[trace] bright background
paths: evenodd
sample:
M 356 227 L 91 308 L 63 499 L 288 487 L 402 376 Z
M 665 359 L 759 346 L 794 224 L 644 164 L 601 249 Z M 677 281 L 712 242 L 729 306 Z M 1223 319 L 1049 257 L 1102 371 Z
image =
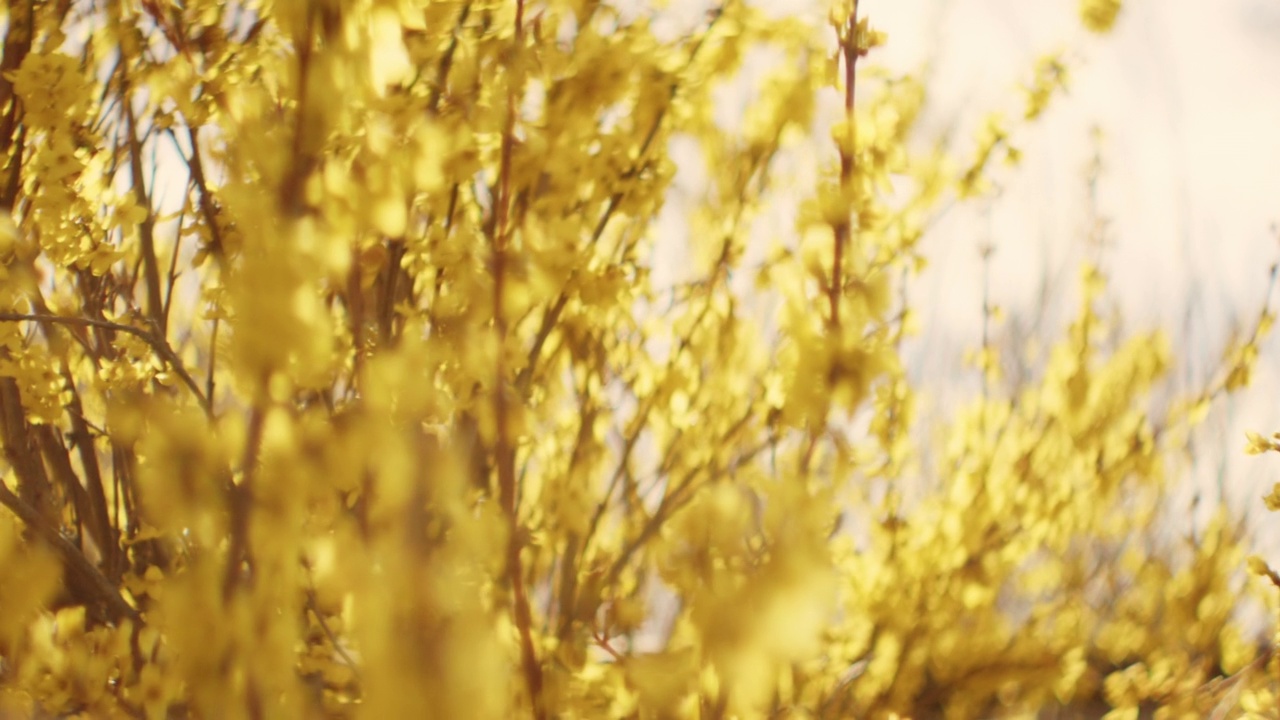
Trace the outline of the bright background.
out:
M 1102 262 L 1127 329 L 1135 331 L 1158 325 L 1170 331 L 1179 364 L 1174 370 L 1183 386 L 1201 386 L 1234 329 L 1250 327 L 1267 294 L 1269 266 L 1280 257 L 1280 84 L 1280 3 L 1275 0 L 1128 0 L 1112 34 L 1097 39 L 1077 22 L 1075 0 L 863 0 L 864 13 L 891 35 L 880 61 L 903 71 L 932 61 L 931 108 L 921 128 L 932 135 L 959 119 L 963 139 L 989 109 L 1017 110 L 1017 84 L 1029 78 L 1037 56 L 1064 48 L 1072 71 L 1068 95 L 1055 99 L 1041 123 L 1016 133 L 1013 142 L 1024 150 L 1022 167 L 998 174 L 1003 196 L 988 206 L 970 205 L 948 216 L 926 239 L 926 252 L 933 262 L 914 292 L 926 319 L 912 369 L 928 378 L 954 377 L 957 350 L 980 335 L 982 262 L 978 248 L 987 241 L 996 247 L 988 273 L 991 299 L 1009 312 L 1004 332 L 1035 309 L 1043 280 L 1073 308 L 1078 264 L 1089 256 L 1088 169 L 1095 150 L 1090 128 L 1100 128 L 1103 170 L 1095 190 L 1099 212 L 1109 220 Z M 1266 342 L 1252 387 L 1208 420 L 1194 447 L 1193 487 L 1213 500 L 1221 490 L 1235 508 L 1248 509 L 1265 544 L 1258 548 L 1273 562 L 1280 554 L 1266 552 L 1279 536 L 1274 518 L 1265 518 L 1259 498 L 1279 477 L 1280 461 L 1242 455 L 1244 430 L 1280 430 L 1278 342 Z
M 909 285 L 910 301 L 921 314 L 921 334 L 905 348 L 910 369 L 924 393 L 925 421 L 944 418 L 979 387 L 978 375 L 963 360 L 981 339 L 983 285 L 1007 316 L 991 333 L 996 341 L 1057 340 L 1064 320 L 1076 307 L 1080 263 L 1100 256 L 1090 247 L 1089 168 L 1097 148 L 1103 165 L 1093 196 L 1107 223 L 1101 261 L 1126 332 L 1162 327 L 1169 333 L 1178 362 L 1173 371 L 1179 389 L 1204 387 L 1233 331 L 1251 328 L 1267 296 L 1269 266 L 1280 257 L 1280 83 L 1280 0 L 1127 0 L 1113 32 L 1100 38 L 1082 29 L 1075 0 L 862 0 L 859 13 L 888 34 L 888 43 L 862 62 L 906 74 L 928 68 L 928 107 L 917 128 L 923 141 L 949 133 L 962 158 L 986 114 L 999 110 L 1010 122 L 1024 162 L 1012 170 L 995 163 L 999 198 L 955 207 L 925 236 L 923 250 L 931 265 Z M 1204 521 L 1221 494 L 1236 510 L 1247 511 L 1263 556 L 1280 562 L 1280 519 L 1266 516 L 1260 498 L 1280 476 L 1280 456 L 1244 456 L 1244 431 L 1280 431 L 1278 341 L 1265 343 L 1252 388 L 1213 412 L 1198 434 L 1190 462 L 1191 483 L 1170 502 L 1185 509 L 1196 492 L 1204 493 L 1194 525 Z M 678 142 L 673 148 L 680 170 L 659 234 L 659 256 L 677 258 L 688 237 L 678 221 L 706 178 L 697 158 L 682 152 Z M 1068 94 L 1057 96 L 1034 126 L 1021 125 L 1022 85 L 1030 80 L 1038 57 L 1062 50 L 1071 71 Z M 804 13 L 827 34 L 823 0 L 762 0 L 758 3 L 780 14 Z M 709 2 L 683 2 L 669 9 L 670 32 L 697 27 Z M 721 121 L 732 127 L 751 97 L 747 84 L 726 92 Z M 677 281 L 685 262 L 675 259 L 655 266 L 654 282 Z M 787 212 L 766 219 L 760 238 L 792 232 Z M 746 76 L 768 72 L 770 57 L 748 56 Z M 1047 287 L 1049 323 L 1030 325 Z M 979 249 L 988 242 L 995 249 L 985 270 Z

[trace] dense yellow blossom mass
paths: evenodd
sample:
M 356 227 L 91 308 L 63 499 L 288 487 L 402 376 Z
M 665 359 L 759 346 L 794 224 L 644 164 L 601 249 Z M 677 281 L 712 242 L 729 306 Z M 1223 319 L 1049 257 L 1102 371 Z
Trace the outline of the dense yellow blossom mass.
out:
M 598 0 L 13 0 L 0 9 L 0 716 L 113 718 L 914 718 L 1059 717 L 1276 717 L 1276 661 L 1237 611 L 1250 596 L 1271 604 L 1278 576 L 1246 550 L 1238 519 L 1223 508 L 1206 527 L 1157 532 L 1190 432 L 1210 405 L 1247 385 L 1271 312 L 1225 354 L 1219 378 L 1190 397 L 1169 399 L 1166 373 L 1178 362 L 1161 331 L 1116 336 L 1101 269 L 1083 267 L 1075 319 L 1029 376 L 1006 390 L 1000 370 L 1018 351 L 983 339 L 975 354 L 984 389 L 943 421 L 920 419 L 902 348 L 916 321 L 901 288 L 927 264 L 919 243 L 944 205 L 988 196 L 997 159 L 1017 163 L 1016 131 L 1039 118 L 1066 85 L 1071 63 L 1056 53 L 1027 69 L 1022 118 L 992 113 L 971 145 L 915 142 L 929 87 L 874 64 L 891 35 L 855 0 L 833 1 L 826 16 L 770 15 L 743 0 L 722 0 L 681 32 L 657 31 L 660 9 Z M 685 199 L 685 260 L 658 253 L 679 162 L 703 162 L 708 181 Z M 715 118 L 725 87 L 747 83 L 751 99 L 733 130 Z M 1116 22 L 1119 0 L 1080 2 L 1082 24 L 1101 33 Z M 760 240 L 757 220 L 799 195 L 791 230 Z M 765 49 L 776 58 L 765 78 L 742 77 L 744 58 Z M 786 160 L 801 151 L 820 158 L 817 176 L 795 176 Z M 1250 451 L 1277 450 L 1280 442 L 1253 433 Z

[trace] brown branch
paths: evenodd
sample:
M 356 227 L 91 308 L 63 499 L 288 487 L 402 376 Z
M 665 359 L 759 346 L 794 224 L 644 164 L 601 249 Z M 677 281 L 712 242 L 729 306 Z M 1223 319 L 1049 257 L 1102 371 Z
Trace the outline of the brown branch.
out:
M 90 431 L 90 423 L 85 419 L 79 392 L 75 388 L 69 368 L 64 365 L 64 374 L 70 390 L 70 399 L 68 407 L 72 430 L 71 438 L 75 445 L 85 477 L 86 488 L 85 493 L 86 507 L 77 511 L 87 516 L 94 540 L 102 553 L 104 572 L 111 581 L 117 581 L 123 568 L 119 558 L 118 529 L 112 526 L 108 511 L 106 493 L 93 436 Z
M 147 192 L 142 163 L 142 142 L 137 135 L 137 121 L 129 100 L 130 89 L 127 75 L 122 62 L 120 69 L 122 99 L 121 110 L 125 117 L 128 148 L 128 155 L 134 199 L 138 206 L 148 211 L 139 226 L 139 233 L 148 315 L 163 337 L 167 324 L 161 286 L 160 274 L 155 244 L 154 225 L 155 219 Z
M 509 220 L 512 201 L 511 178 L 511 158 L 514 142 L 517 100 L 516 77 L 508 88 L 505 126 L 502 139 L 498 190 L 496 194 L 491 236 L 493 248 L 493 313 L 497 344 L 493 398 L 496 422 L 495 457 L 500 503 L 508 523 L 508 541 L 505 573 L 511 587 L 514 619 L 519 637 L 523 672 L 534 716 L 537 720 L 544 720 L 547 716 L 543 701 L 543 681 L 541 665 L 532 640 L 532 614 L 524 580 L 520 555 L 523 541 L 518 514 L 518 492 L 515 471 L 515 448 L 511 438 L 505 358 L 505 349 L 509 330 L 503 307 L 508 243 L 512 231 Z M 514 52 L 523 52 L 524 0 L 516 0 Z
M 556 612 L 556 635 L 562 641 L 566 638 L 574 617 L 573 609 L 577 592 L 578 562 L 578 548 L 582 547 L 581 539 L 576 531 L 571 531 L 568 535 L 564 551 L 560 559 L 560 580 L 556 603 L 552 607 Z M 589 404 L 589 396 L 584 393 L 579 400 L 579 428 L 571 455 L 566 475 L 572 477 L 581 464 L 586 454 L 585 448 L 593 436 L 592 430 L 598 411 Z
M 83 327 L 91 327 L 114 330 L 131 334 L 145 341 L 171 368 L 191 391 L 208 416 L 212 416 L 212 409 L 209 402 L 172 348 L 162 339 L 154 334 L 133 326 L 89 318 L 63 316 L 45 313 L 13 313 L 5 312 L 0 314 L 0 322 L 18 322 L 29 321 L 46 322 Z
M 244 578 L 246 568 L 252 561 L 249 550 L 249 517 L 253 501 L 253 490 L 259 456 L 262 446 L 265 414 L 260 406 L 255 406 L 250 416 L 245 449 L 241 464 L 242 480 L 238 485 L 228 479 L 226 489 L 230 522 L 229 545 L 222 591 L 223 602 L 229 601 L 233 594 Z
M 88 533 L 101 552 L 104 574 L 113 580 L 118 579 L 116 575 L 114 545 L 105 511 L 105 496 L 100 505 L 91 498 L 72 465 L 68 449 L 49 425 L 34 425 L 29 427 L 29 432 L 50 473 L 65 489 L 75 508 L 78 524 L 87 526 Z M 92 451 L 92 440 L 87 441 Z
M 856 66 L 859 55 L 857 22 L 858 4 L 855 0 L 841 39 L 841 49 L 845 62 L 845 85 L 844 108 L 850 136 L 847 149 L 843 143 L 840 148 L 840 177 L 841 197 L 848 197 L 853 184 L 856 167 L 856 127 L 854 110 L 855 106 Z M 843 269 L 846 247 L 851 242 L 852 224 L 847 210 L 845 215 L 833 228 L 833 260 L 832 281 L 828 291 L 830 324 L 833 329 L 839 327 L 839 302 L 844 289 Z
M 399 290 L 399 281 L 404 272 L 401 265 L 406 251 L 404 238 L 389 239 L 388 246 L 389 252 L 385 271 L 386 277 L 381 289 L 380 307 L 378 313 L 379 335 L 380 341 L 384 347 L 390 346 L 393 339 L 396 300 Z M 412 286 L 411 280 L 407 285 Z
M 7 31 L 4 39 L 3 54 L 0 60 L 0 109 L 6 109 L 5 116 L 0 122 L 0 156 L 8 156 L 10 177 L 0 202 L 1 207 L 12 209 L 19 186 L 21 159 L 26 130 L 26 124 L 20 124 L 22 110 L 9 75 L 19 68 L 30 50 L 34 33 L 34 2 L 11 2 Z M 17 129 L 17 138 L 13 137 Z
M 216 384 L 215 377 L 215 372 L 217 356 L 217 341 L 220 324 L 220 318 L 216 317 L 212 320 L 211 334 L 209 344 L 208 364 L 205 382 L 205 397 L 209 406 L 212 407 L 214 401 Z
M 18 497 L 47 523 L 57 523 L 57 514 L 53 502 L 51 485 L 23 407 L 20 390 L 14 378 L 0 378 L 0 436 L 2 440 L 4 456 L 16 475 Z
M 305 214 L 306 208 L 304 187 L 307 178 L 318 163 L 314 150 L 306 144 L 306 121 L 313 113 L 312 102 L 309 91 L 309 76 L 313 57 L 317 19 L 326 36 L 334 29 L 336 18 L 332 16 L 337 10 L 320 8 L 313 5 L 307 12 L 303 38 L 293 38 L 297 56 L 298 88 L 290 153 L 290 163 L 278 190 L 277 204 L 287 217 L 298 218 Z
M 29 528 L 52 547 L 62 559 L 71 579 L 82 582 L 86 590 L 93 592 L 93 599 L 101 603 L 107 613 L 107 617 L 114 621 L 126 618 L 136 621 L 141 619 L 137 610 L 127 603 L 117 590 L 83 555 L 78 548 L 63 536 L 58 529 L 46 523 L 38 511 L 0 483 L 0 503 L 9 509 Z
M 307 589 L 306 594 L 306 606 L 316 619 L 319 626 L 337 654 L 352 672 L 356 679 L 360 679 L 360 667 L 343 646 L 340 640 L 329 626 L 318 605 L 315 589 Z
M 217 211 L 212 199 L 210 189 L 204 169 L 198 143 L 198 129 L 188 126 L 187 131 L 188 138 L 191 148 L 191 156 L 188 162 L 188 166 L 191 178 L 199 193 L 198 204 L 201 215 L 210 234 L 211 248 L 216 259 L 222 260 L 225 254 L 225 246 L 220 229 L 217 222 Z
M 433 115 L 438 114 L 439 104 L 444 92 L 444 88 L 453 63 L 459 41 L 458 34 L 467 20 L 471 10 L 471 4 L 469 3 L 462 7 L 453 32 L 450 43 L 442 57 L 436 73 L 435 84 L 431 89 L 428 104 L 429 111 Z
M 12 209 L 16 199 L 21 183 L 22 156 L 25 149 L 27 127 L 24 125 L 19 128 L 17 140 L 13 142 L 15 146 L 12 152 L 9 167 L 9 176 L 3 189 L 3 194 L 0 198 L 0 208 Z

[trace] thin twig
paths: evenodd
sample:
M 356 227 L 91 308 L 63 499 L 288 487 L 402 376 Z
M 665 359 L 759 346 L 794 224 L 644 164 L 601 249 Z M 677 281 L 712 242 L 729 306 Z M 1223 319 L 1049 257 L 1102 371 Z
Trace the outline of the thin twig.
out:
M 501 508 L 506 516 L 509 532 L 506 563 L 506 575 L 511 587 L 514 621 L 518 632 L 523 672 L 534 717 L 541 720 L 547 717 L 544 705 L 542 668 L 532 638 L 532 615 L 520 557 L 523 543 L 518 510 L 519 501 L 515 465 L 516 450 L 511 438 L 506 371 L 504 358 L 509 329 L 503 306 L 504 302 L 507 244 L 512 231 L 510 217 L 512 202 L 511 178 L 519 76 L 508 87 L 505 125 L 502 140 L 498 187 L 495 196 L 491 233 L 492 255 L 494 329 L 497 335 L 493 400 L 496 422 L 495 459 Z M 514 52 L 523 51 L 525 0 L 516 0 Z
M 167 325 L 167 319 L 164 314 L 165 304 L 163 300 L 154 232 L 154 213 L 148 212 L 139 225 L 139 233 L 148 315 L 163 334 Z M 120 73 L 123 100 L 120 106 L 126 122 L 125 131 L 129 150 L 128 156 L 134 200 L 140 208 L 150 210 L 151 204 L 142 168 L 142 146 L 144 141 L 137 138 L 137 120 L 127 99 L 130 92 L 130 84 L 127 72 L 121 64 Z
M 321 629 L 333 647 L 335 652 L 351 670 L 356 679 L 359 680 L 360 674 L 358 664 L 345 649 L 339 639 L 330 627 L 319 609 L 315 591 L 308 588 L 306 595 L 306 606 L 316 618 Z
M 138 611 L 128 604 L 118 591 L 76 547 L 55 528 L 46 523 L 37 510 L 0 483 L 0 503 L 9 509 L 27 526 L 58 552 L 68 570 L 86 582 L 95 594 L 98 601 L 102 602 L 112 620 L 127 618 L 137 621 L 140 617 Z
M 249 547 L 249 515 L 253 505 L 253 495 L 258 463 L 262 447 L 265 413 L 259 404 L 250 414 L 246 443 L 241 463 L 242 481 L 238 484 L 231 483 L 226 487 L 230 524 L 226 569 L 223 580 L 222 597 L 224 602 L 229 601 L 244 579 L 246 565 L 251 571 L 252 559 Z
M 855 0 L 841 39 L 841 49 L 845 62 L 845 84 L 844 107 L 849 136 L 847 146 L 843 143 L 840 148 L 840 184 L 842 197 L 848 197 L 856 172 L 856 139 L 855 108 L 856 66 L 861 50 L 858 44 L 858 31 L 857 22 L 858 4 Z M 851 242 L 853 228 L 848 211 L 833 228 L 833 260 L 832 281 L 829 291 L 829 320 L 832 328 L 839 328 L 839 303 L 843 290 L 843 270 L 846 248 Z
M 13 313 L 5 312 L 0 314 L 0 322 L 15 322 L 34 321 L 84 327 L 93 327 L 118 331 L 131 334 L 143 340 L 168 364 L 195 396 L 207 416 L 212 414 L 211 406 L 195 381 L 185 368 L 182 362 L 167 342 L 153 334 L 135 326 L 90 318 L 64 316 L 46 313 Z
M 568 302 L 570 296 L 568 288 L 564 288 L 544 315 L 531 347 L 525 366 L 519 373 L 516 382 L 517 389 L 522 397 L 527 396 L 539 358 L 550 334 L 555 327 Z M 636 177 L 644 166 L 649 149 L 655 141 L 670 106 L 681 86 L 678 82 L 672 82 L 668 94 L 668 103 L 659 110 L 636 154 L 636 159 L 629 169 L 622 174 L 623 178 Z M 589 248 L 594 246 L 602 236 L 605 228 L 629 190 L 629 185 L 615 192 L 610 197 L 603 212 L 598 221 L 587 244 Z M 724 13 L 724 3 L 709 12 L 708 26 L 694 43 L 685 66 L 690 67 L 698 56 L 706 40 Z

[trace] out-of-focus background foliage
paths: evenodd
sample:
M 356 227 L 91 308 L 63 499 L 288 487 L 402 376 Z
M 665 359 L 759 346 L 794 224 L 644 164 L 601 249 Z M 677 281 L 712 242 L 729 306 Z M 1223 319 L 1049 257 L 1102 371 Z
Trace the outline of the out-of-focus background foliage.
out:
M 991 300 L 1012 316 L 1004 331 L 1019 341 L 1064 321 L 1063 290 L 1069 288 L 1076 263 L 1092 254 L 1089 178 L 1097 153 L 1103 167 L 1093 194 L 1107 222 L 1105 263 L 1118 273 L 1112 294 L 1128 325 L 1159 324 L 1171 332 L 1181 361 L 1175 375 L 1185 384 L 1208 374 L 1217 345 L 1248 323 L 1268 288 L 1267 268 L 1278 252 L 1280 135 L 1268 131 L 1280 123 L 1280 96 L 1268 90 L 1280 70 L 1280 7 L 1266 0 L 1224 0 L 1209 9 L 1194 0 L 1128 3 L 1105 39 L 1090 38 L 1077 20 L 1073 3 L 1002 0 L 870 0 L 860 5 L 892 33 L 892 41 L 876 52 L 875 63 L 903 72 L 927 68 L 929 99 L 918 124 L 922 137 L 968 141 L 990 109 L 1018 112 L 1016 87 L 1039 56 L 1060 49 L 1072 62 L 1068 92 L 1056 98 L 1039 123 L 1018 131 L 1023 167 L 999 176 L 1001 202 L 952 207 L 923 241 L 933 264 L 909 292 L 928 330 L 907 347 L 912 376 L 929 382 L 932 396 L 944 407 L 971 388 L 938 380 L 955 377 L 966 349 L 981 332 L 982 247 L 994 246 L 988 270 Z M 1280 378 L 1274 361 L 1256 368 L 1257 392 L 1231 399 L 1209 422 L 1197 454 L 1197 486 L 1217 494 L 1220 484 L 1236 507 L 1247 508 L 1280 474 L 1236 453 L 1243 430 L 1280 422 L 1280 409 L 1269 399 Z M 759 2 L 777 14 L 823 14 L 822 2 Z M 748 97 L 742 85 L 722 109 L 729 125 Z M 681 3 L 667 11 L 673 16 L 694 17 L 699 3 Z M 771 58 L 760 52 L 746 73 L 763 73 Z M 691 187 L 704 180 L 699 168 L 689 170 Z M 1049 325 L 1033 322 L 1044 307 Z M 1265 352 L 1274 357 L 1278 346 L 1268 339 Z

